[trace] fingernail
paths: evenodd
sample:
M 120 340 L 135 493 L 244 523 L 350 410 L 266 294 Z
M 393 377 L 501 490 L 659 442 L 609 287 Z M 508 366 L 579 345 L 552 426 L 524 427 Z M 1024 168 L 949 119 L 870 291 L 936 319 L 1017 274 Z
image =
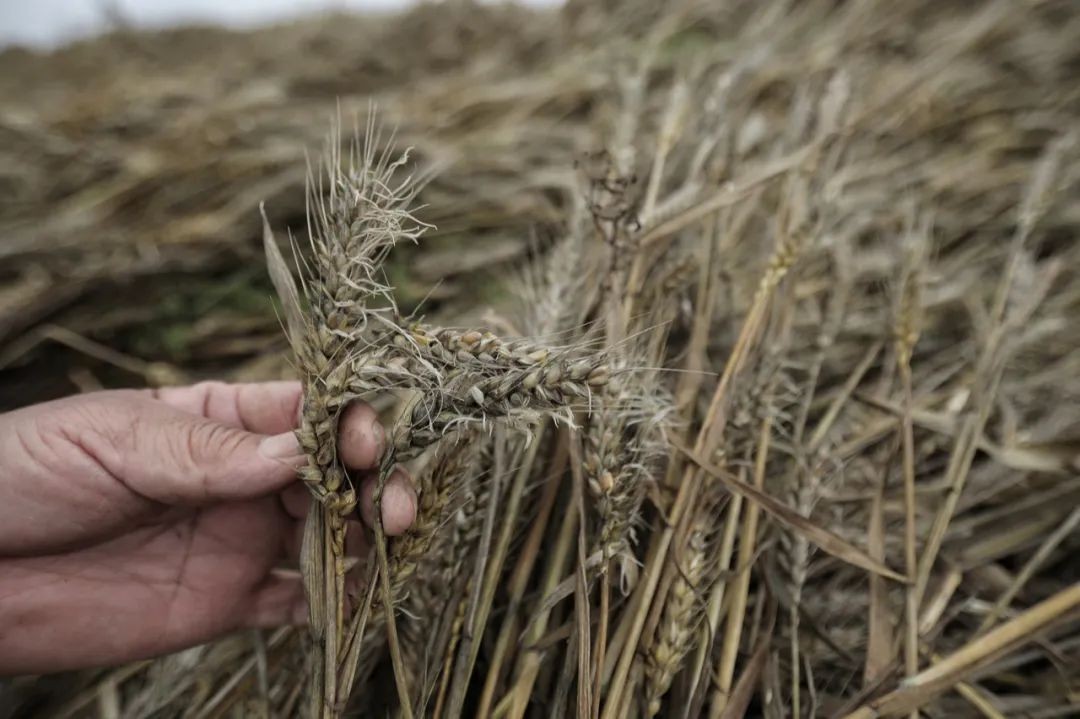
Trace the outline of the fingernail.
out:
M 400 468 L 394 471 L 387 483 L 383 503 L 383 518 L 384 524 L 393 524 L 392 528 L 396 534 L 407 530 L 415 521 L 418 510 L 418 501 L 410 480 L 408 474 Z M 403 526 L 397 527 L 396 516 L 388 517 L 389 507 L 405 508 L 407 520 Z
M 383 509 L 385 514 L 388 505 L 399 505 L 403 504 L 407 505 L 409 513 L 415 516 L 416 505 L 413 494 L 407 486 L 402 484 L 388 482 L 384 494 Z
M 260 442 L 259 451 L 262 456 L 272 460 L 293 463 L 299 463 L 304 457 L 295 434 L 290 431 L 282 434 L 266 437 Z

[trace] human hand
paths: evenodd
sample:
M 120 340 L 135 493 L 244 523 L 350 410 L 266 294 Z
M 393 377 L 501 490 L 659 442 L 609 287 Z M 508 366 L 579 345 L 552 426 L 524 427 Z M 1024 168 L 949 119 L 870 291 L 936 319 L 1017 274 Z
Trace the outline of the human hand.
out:
M 299 382 L 233 385 L 214 383 L 156 390 L 98 392 L 37 405 L 0 415 L 0 674 L 38 673 L 120 663 L 192 646 L 238 628 L 303 623 L 308 609 L 297 574 L 271 571 L 298 553 L 309 495 L 295 475 L 304 458 L 293 435 L 302 399 Z M 372 524 L 374 475 L 361 473 L 377 466 L 385 435 L 371 407 L 355 402 L 342 414 L 340 443 L 341 459 L 360 478 L 361 514 Z M 397 472 L 388 483 L 382 499 L 382 521 L 388 534 L 402 533 L 415 518 L 416 499 L 407 476 Z M 350 545 L 363 537 L 359 524 L 350 531 Z

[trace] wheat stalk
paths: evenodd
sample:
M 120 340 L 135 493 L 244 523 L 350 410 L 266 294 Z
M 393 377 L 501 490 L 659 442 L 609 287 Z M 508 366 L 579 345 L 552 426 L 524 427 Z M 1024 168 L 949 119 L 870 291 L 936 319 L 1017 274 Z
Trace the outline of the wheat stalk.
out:
M 316 672 L 323 685 L 317 703 L 328 716 L 339 711 L 351 687 L 337 687 L 339 645 L 344 627 L 344 522 L 356 507 L 356 490 L 337 457 L 337 419 L 348 401 L 391 390 L 413 390 L 414 400 L 390 432 L 374 500 L 379 508 L 383 484 L 397 462 L 412 457 L 455 431 L 482 426 L 497 418 L 519 427 L 535 426 L 544 416 L 560 413 L 569 420 L 569 407 L 588 403 L 594 391 L 607 385 L 611 374 L 602 357 L 575 347 L 551 347 L 525 340 L 504 341 L 487 331 L 431 328 L 399 317 L 389 288 L 379 278 L 380 267 L 393 245 L 400 240 L 416 240 L 425 228 L 407 210 L 416 190 L 411 183 L 394 179 L 407 162 L 407 153 L 392 162 L 390 151 L 374 152 L 376 136 L 370 125 L 363 149 L 354 150 L 348 167 L 342 164 L 332 140 L 325 166 L 330 192 L 309 211 L 311 260 L 301 268 L 306 316 L 297 290 L 269 233 L 266 245 L 274 281 L 285 307 L 291 341 L 304 376 L 306 392 L 298 438 L 309 460 L 301 475 L 322 507 L 309 520 L 305 575 L 312 612 L 312 635 L 322 644 L 323 662 Z M 391 561 L 380 524 L 375 533 L 387 627 L 403 706 L 409 698 L 399 654 L 392 606 L 429 542 L 432 525 L 423 525 L 400 542 Z M 437 491 L 432 502 L 445 499 Z

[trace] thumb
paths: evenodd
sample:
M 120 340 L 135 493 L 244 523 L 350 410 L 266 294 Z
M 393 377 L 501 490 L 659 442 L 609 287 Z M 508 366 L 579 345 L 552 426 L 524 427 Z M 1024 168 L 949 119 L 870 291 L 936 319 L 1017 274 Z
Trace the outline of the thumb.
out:
M 102 465 L 130 489 L 152 500 L 168 503 L 197 503 L 248 499 L 279 491 L 297 478 L 297 469 L 304 464 L 305 458 L 292 432 L 269 436 L 254 433 L 177 409 L 152 399 L 126 394 L 118 399 L 104 422 L 113 429 L 98 448 L 86 447 L 96 453 Z

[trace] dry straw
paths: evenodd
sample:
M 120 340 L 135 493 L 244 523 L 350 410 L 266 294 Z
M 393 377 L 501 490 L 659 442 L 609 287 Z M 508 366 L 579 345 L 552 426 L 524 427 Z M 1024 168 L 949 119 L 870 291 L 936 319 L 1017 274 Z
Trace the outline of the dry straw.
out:
M 298 435 L 309 461 L 300 476 L 314 497 L 299 563 L 310 601 L 310 627 L 246 633 L 165 659 L 57 679 L 13 680 L 0 687 L 0 704 L 18 716 L 180 716 L 687 717 L 1063 716 L 1075 712 L 1077 453 L 1080 430 L 1080 281 L 1075 75 L 1080 17 L 1067 2 L 674 3 L 627 0 L 544 10 L 444 2 L 389 19 L 299 23 L 247 34 L 126 32 L 46 56 L 0 55 L 1 143 L 0 384 L 26 403 L 58 388 L 221 374 L 250 379 L 299 375 L 306 391 Z M 338 460 L 337 420 L 358 399 L 377 404 L 389 430 L 378 486 L 399 463 L 411 468 L 420 496 L 416 526 L 398 539 L 372 527 L 368 556 L 347 556 L 359 481 Z M 329 116 L 367 118 L 358 135 L 335 133 L 305 175 L 304 150 L 317 144 Z M 264 242 L 280 317 L 270 311 L 253 241 L 265 199 Z M 373 96 L 407 154 L 389 149 L 369 111 Z

